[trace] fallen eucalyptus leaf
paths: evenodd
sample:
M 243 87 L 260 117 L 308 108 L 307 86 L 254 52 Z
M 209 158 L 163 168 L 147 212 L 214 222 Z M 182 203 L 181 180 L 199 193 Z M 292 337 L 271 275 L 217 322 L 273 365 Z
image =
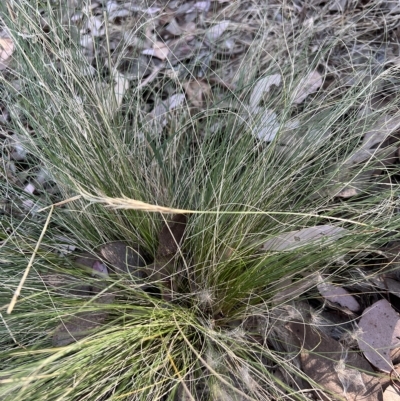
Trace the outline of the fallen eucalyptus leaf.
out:
M 106 312 L 82 312 L 59 325 L 54 333 L 52 342 L 54 347 L 66 346 L 67 345 L 80 340 L 85 337 L 91 334 L 98 328 L 102 326 L 108 315 Z
M 341 287 L 336 286 L 326 282 L 320 282 L 317 286 L 318 290 L 323 297 L 329 301 L 336 303 L 343 307 L 348 309 L 353 312 L 357 312 L 360 310 L 360 306 L 355 297 L 351 295 L 348 291 Z
M 210 28 L 206 31 L 206 36 L 208 40 L 212 41 L 216 41 L 225 31 L 228 27 L 230 23 L 230 21 L 229 20 L 225 20 L 218 23 Z
M 293 101 L 294 104 L 299 104 L 303 102 L 310 94 L 315 92 L 322 84 L 322 76 L 317 71 L 313 71 L 304 78 L 300 80 L 296 89 L 296 95 Z
M 359 327 L 361 331 L 360 335 L 357 339 L 360 348 L 364 355 L 374 366 L 382 371 L 389 373 L 393 367 L 390 354 L 391 349 L 399 345 L 400 331 L 400 323 L 399 316 L 394 310 L 386 299 L 375 302 L 372 306 L 365 309 L 359 323 Z
M 253 135 L 262 141 L 271 142 L 276 136 L 280 129 L 280 125 L 277 119 L 276 113 L 270 110 L 261 108 L 262 107 L 255 107 L 254 112 L 258 114 L 255 118 L 255 123 L 252 129 Z
M 106 265 L 97 260 L 93 263 L 92 267 L 93 269 L 93 276 L 106 277 L 108 277 L 108 270 Z
M 167 121 L 168 112 L 180 106 L 184 102 L 185 98 L 185 94 L 174 94 L 165 100 L 156 102 L 155 106 L 153 110 L 149 115 L 149 119 L 152 118 L 158 127 L 159 132 L 163 127 L 167 125 Z
M 265 93 L 268 93 L 272 85 L 279 86 L 281 83 L 281 74 L 273 74 L 262 78 L 258 80 L 251 94 L 249 102 L 250 108 L 253 109 L 259 106 L 259 104 Z
M 283 233 L 276 237 L 270 239 L 263 244 L 262 249 L 269 251 L 283 251 L 292 250 L 316 242 L 323 242 L 325 245 L 344 236 L 349 232 L 346 229 L 329 225 L 320 225 L 306 228 L 300 230 Z
M 117 241 L 115 242 L 111 242 L 104 245 L 100 248 L 100 252 L 103 257 L 111 264 L 111 270 L 115 273 L 129 273 L 135 277 L 142 278 L 141 270 L 139 269 L 146 265 L 145 261 L 141 253 L 139 246 L 135 245 L 136 246 L 131 247 L 127 244 L 121 241 Z
M 380 146 L 393 132 L 400 128 L 400 116 L 392 117 L 393 116 L 384 115 L 377 120 L 373 126 L 373 128 L 365 134 L 360 148 L 349 158 L 345 165 L 351 166 L 363 162 L 373 156 L 382 149 Z

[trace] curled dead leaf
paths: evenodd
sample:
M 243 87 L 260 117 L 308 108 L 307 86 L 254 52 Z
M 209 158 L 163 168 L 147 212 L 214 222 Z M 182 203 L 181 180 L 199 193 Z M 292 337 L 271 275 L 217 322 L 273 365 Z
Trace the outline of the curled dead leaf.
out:
M 258 107 L 260 102 L 264 95 L 269 92 L 270 89 L 273 85 L 278 87 L 281 83 L 281 74 L 273 74 L 262 78 L 257 81 L 251 94 L 249 104 L 252 110 Z
M 297 86 L 296 91 L 296 95 L 293 101 L 294 104 L 299 104 L 303 102 L 310 94 L 315 92 L 322 84 L 322 76 L 317 71 L 313 71 L 302 79 L 300 81 Z

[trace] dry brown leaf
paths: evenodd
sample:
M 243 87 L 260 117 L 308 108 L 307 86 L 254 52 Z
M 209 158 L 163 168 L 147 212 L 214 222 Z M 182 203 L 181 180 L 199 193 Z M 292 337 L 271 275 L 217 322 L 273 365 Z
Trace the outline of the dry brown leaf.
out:
M 343 307 L 348 309 L 353 312 L 357 312 L 360 310 L 360 306 L 355 297 L 351 295 L 348 291 L 341 287 L 336 286 L 326 282 L 321 282 L 317 286 L 318 290 L 323 297 L 329 301 L 336 303 Z
M 199 80 L 194 81 L 190 81 L 183 84 L 183 88 L 184 88 L 188 98 L 192 105 L 199 108 L 202 107 L 203 103 L 206 99 L 210 97 L 211 93 L 211 89 L 210 85 L 206 82 Z
M 216 41 L 225 31 L 228 27 L 230 23 L 230 21 L 229 20 L 225 20 L 218 23 L 210 28 L 206 31 L 206 36 L 208 40 L 212 41 Z
M 300 356 L 302 369 L 306 375 L 329 392 L 333 394 L 334 398 L 341 400 L 354 401 L 373 401 L 382 400 L 382 389 L 379 380 L 375 377 L 359 370 L 372 372 L 370 365 L 358 354 L 347 350 L 337 341 L 322 333 L 315 331 L 307 324 L 295 322 L 288 323 L 288 329 L 294 334 L 297 339 L 301 352 Z M 323 396 L 323 399 L 329 399 Z
M 175 18 L 172 18 L 166 28 L 166 30 L 170 33 L 175 36 L 180 36 L 183 32 L 182 28 L 181 27 L 177 22 Z
M 382 371 L 388 373 L 392 370 L 393 366 L 391 359 L 391 349 L 399 345 L 400 331 L 400 323 L 399 316 L 385 298 L 376 302 L 371 306 L 365 309 L 360 320 L 359 325 L 361 332 L 357 340 L 360 348 L 363 352 L 366 358 L 376 367 Z
M 185 39 L 180 38 L 173 40 L 169 41 L 168 46 L 169 51 L 168 58 L 169 63 L 176 65 L 177 61 L 181 61 L 191 57 L 196 50 L 196 46 L 190 46 L 186 43 L 190 38 L 185 36 Z
M 142 277 L 138 268 L 145 266 L 145 262 L 141 254 L 140 250 L 138 246 L 131 247 L 127 244 L 121 241 L 117 241 L 115 242 L 111 242 L 104 245 L 100 248 L 100 252 L 103 257 L 112 265 L 111 269 L 117 273 L 119 272 L 126 273 L 130 273 L 135 276 Z
M 392 133 L 400 128 L 400 115 L 394 117 L 386 115 L 384 115 L 377 120 L 373 126 L 373 128 L 365 134 L 360 148 L 352 155 L 346 163 L 348 165 L 352 165 L 360 163 L 376 155 L 376 153 L 383 150 L 380 146 Z M 390 154 L 394 148 L 389 150 L 391 151 L 386 150 L 385 154 Z
M 172 110 L 180 106 L 184 102 L 185 98 L 185 94 L 174 94 L 168 98 L 164 101 L 158 101 L 155 106 L 152 112 L 150 113 L 153 118 L 163 126 L 167 125 L 167 112 Z
M 151 49 L 146 49 L 142 51 L 142 54 L 147 55 L 149 55 L 157 58 L 161 60 L 166 60 L 168 56 L 169 52 L 169 50 L 168 46 L 164 43 L 160 41 L 156 41 Z
M 254 121 L 254 125 L 251 127 L 253 136 L 260 140 L 260 141 L 269 142 L 273 141 L 276 136 L 279 132 L 280 126 L 279 122 L 277 118 L 277 114 L 273 111 L 262 107 L 254 107 L 251 112 L 254 116 L 250 115 L 249 118 Z
M 182 214 L 178 214 L 173 216 L 172 220 L 166 224 L 164 224 L 159 234 L 159 243 L 157 251 L 156 259 L 165 258 L 169 258 L 175 254 L 179 249 L 180 244 L 183 238 L 186 226 L 187 219 L 186 215 Z
M 322 84 L 322 76 L 317 71 L 313 71 L 307 76 L 300 80 L 296 89 L 296 95 L 293 101 L 294 104 L 299 104 L 303 102 L 310 94 L 315 92 Z
M 0 70 L 2 70 L 6 69 L 10 61 L 10 58 L 14 50 L 14 43 L 12 39 L 10 38 L 0 38 Z
M 268 93 L 270 89 L 273 85 L 278 86 L 281 84 L 281 74 L 273 74 L 262 78 L 258 80 L 251 94 L 249 102 L 250 107 L 252 110 L 259 106 L 260 101 L 266 93 Z
M 108 316 L 108 313 L 104 312 L 82 312 L 60 324 L 55 331 L 53 335 L 53 346 L 56 347 L 65 346 L 74 342 L 78 341 L 91 334 L 104 323 Z

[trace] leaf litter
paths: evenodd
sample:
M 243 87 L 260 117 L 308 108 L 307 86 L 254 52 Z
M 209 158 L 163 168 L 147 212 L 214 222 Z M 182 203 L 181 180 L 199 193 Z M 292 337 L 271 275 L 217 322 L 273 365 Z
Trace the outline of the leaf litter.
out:
M 287 327 L 292 334 L 292 343 L 298 347 L 300 354 L 300 359 L 303 371 L 308 376 L 318 384 L 334 395 L 336 399 L 346 399 L 350 401 L 362 399 L 365 400 L 377 400 L 382 399 L 382 389 L 379 380 L 371 374 L 373 371 L 367 362 L 357 353 L 344 349 L 342 345 L 337 341 L 320 332 L 314 330 L 309 324 L 301 322 L 290 322 Z

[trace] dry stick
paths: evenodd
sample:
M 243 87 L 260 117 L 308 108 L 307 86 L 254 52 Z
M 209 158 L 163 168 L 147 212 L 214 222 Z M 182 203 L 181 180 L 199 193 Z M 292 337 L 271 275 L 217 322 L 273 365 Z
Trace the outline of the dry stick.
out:
M 19 296 L 24 283 L 29 273 L 30 269 L 33 264 L 35 257 L 40 245 L 49 224 L 52 213 L 54 209 L 54 205 L 52 205 L 48 216 L 40 236 L 30 259 L 28 265 L 20 282 L 7 309 L 7 314 L 11 313 L 17 301 L 18 296 Z

